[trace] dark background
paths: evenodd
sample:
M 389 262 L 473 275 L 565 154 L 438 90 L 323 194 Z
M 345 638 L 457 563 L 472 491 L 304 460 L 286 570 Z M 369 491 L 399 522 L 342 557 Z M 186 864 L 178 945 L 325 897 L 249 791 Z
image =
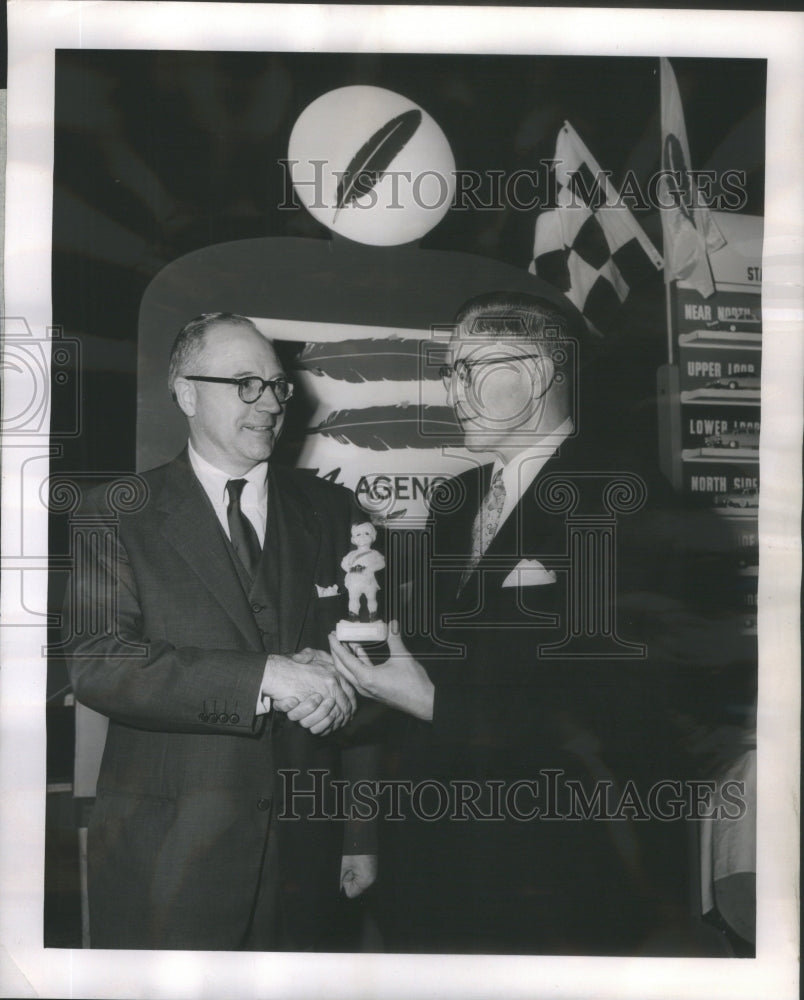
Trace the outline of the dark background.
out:
M 142 294 L 152 277 L 167 263 L 195 249 L 226 240 L 285 235 L 327 238 L 327 231 L 303 209 L 279 211 L 286 185 L 281 161 L 295 119 L 312 100 L 334 87 L 363 83 L 398 91 L 428 109 L 450 140 L 458 169 L 475 171 L 531 169 L 554 154 L 556 134 L 564 119 L 570 120 L 602 167 L 613 171 L 616 186 L 631 169 L 643 184 L 659 164 L 659 65 L 656 59 L 247 53 L 66 51 L 57 55 L 53 254 L 53 318 L 67 336 L 82 340 L 82 436 L 64 444 L 64 469 L 88 468 L 114 471 L 133 468 L 137 313 Z M 765 61 L 673 60 L 685 108 L 694 168 L 747 171 L 747 212 L 763 214 Z M 537 212 L 508 208 L 498 211 L 452 211 L 420 244 L 426 248 L 476 253 L 528 268 Z M 651 328 L 645 340 L 662 352 L 665 334 L 659 277 L 644 312 Z M 637 213 L 658 246 L 662 247 L 656 213 Z M 642 326 L 636 298 L 622 318 L 625 327 Z

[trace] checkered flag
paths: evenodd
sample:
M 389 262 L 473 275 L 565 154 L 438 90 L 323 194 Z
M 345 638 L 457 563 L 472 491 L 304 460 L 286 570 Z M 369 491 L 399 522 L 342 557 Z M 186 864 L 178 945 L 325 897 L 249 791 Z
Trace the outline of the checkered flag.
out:
M 571 125 L 565 121 L 557 139 L 554 169 L 557 191 L 556 208 L 543 211 L 537 218 L 534 241 L 534 258 L 528 270 L 563 291 L 582 313 L 590 330 L 601 336 L 634 285 L 663 267 L 663 259 L 627 207 L 618 203 L 617 192 Z

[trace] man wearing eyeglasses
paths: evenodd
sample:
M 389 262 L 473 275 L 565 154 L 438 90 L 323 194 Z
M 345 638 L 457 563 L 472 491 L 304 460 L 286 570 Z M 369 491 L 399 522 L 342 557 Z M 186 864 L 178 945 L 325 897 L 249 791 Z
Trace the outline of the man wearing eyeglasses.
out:
M 147 497 L 139 511 L 120 515 L 117 554 L 94 552 L 90 571 L 75 573 L 68 605 L 77 621 L 109 622 L 94 631 L 83 629 L 72 645 L 70 673 L 77 699 L 111 719 L 87 844 L 92 947 L 287 950 L 323 949 L 332 942 L 339 888 L 355 897 L 373 881 L 375 868 L 367 827 L 327 820 L 336 811 L 325 795 L 301 794 L 287 802 L 285 771 L 297 791 L 313 792 L 317 774 L 346 781 L 364 775 L 372 751 L 331 738 L 355 713 L 356 695 L 322 651 L 328 632 L 345 610 L 335 593 L 340 559 L 349 546 L 351 522 L 362 519 L 347 491 L 302 472 L 269 464 L 293 391 L 272 345 L 248 319 L 230 314 L 207 314 L 188 323 L 177 336 L 170 358 L 168 387 L 188 423 L 189 441 L 184 454 L 143 476 Z
M 385 928 L 393 950 L 597 954 L 630 953 L 650 931 L 653 909 L 642 907 L 643 871 L 626 815 L 618 822 L 560 816 L 568 807 L 565 782 L 573 779 L 592 798 L 596 786 L 617 785 L 608 754 L 638 761 L 640 741 L 653 717 L 652 697 L 640 697 L 655 681 L 640 659 L 620 670 L 615 649 L 610 659 L 554 658 L 549 649 L 578 624 L 569 620 L 571 590 L 588 592 L 601 582 L 600 569 L 591 560 L 581 572 L 583 553 L 572 552 L 573 569 L 566 568 L 567 520 L 560 491 L 578 489 L 578 507 L 597 515 L 592 494 L 596 480 L 584 479 L 584 469 L 607 471 L 604 458 L 580 459 L 574 419 L 578 338 L 561 309 L 529 295 L 494 293 L 473 299 L 460 310 L 442 377 L 467 449 L 478 456 L 478 466 L 460 476 L 434 502 L 430 525 L 433 643 L 420 642 L 414 657 L 392 626 L 388 661 L 371 665 L 361 648 L 329 640 L 340 673 L 359 691 L 419 720 L 390 758 L 393 778 L 429 791 L 409 801 L 404 821 L 386 824 L 387 843 L 383 850 L 387 906 Z M 594 616 L 583 627 L 606 629 L 613 598 L 605 586 L 588 606 Z M 558 473 L 557 494 L 549 489 L 551 474 Z M 634 724 L 636 701 L 645 719 Z

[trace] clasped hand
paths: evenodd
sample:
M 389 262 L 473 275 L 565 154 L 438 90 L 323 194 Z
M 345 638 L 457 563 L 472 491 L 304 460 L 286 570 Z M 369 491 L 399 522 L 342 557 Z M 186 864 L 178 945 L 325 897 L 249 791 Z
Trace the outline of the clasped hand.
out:
M 331 655 L 319 650 L 306 649 L 289 657 L 270 657 L 268 662 L 277 664 L 277 677 L 273 678 L 274 692 L 265 687 L 265 693 L 273 696 L 275 708 L 286 713 L 289 720 L 296 722 L 316 734 L 325 735 L 348 722 L 356 707 L 356 692 L 425 721 L 433 720 L 434 686 L 424 668 L 409 652 L 402 641 L 398 622 L 390 622 L 388 639 L 389 657 L 384 663 L 373 664 L 359 644 L 344 644 L 338 641 L 334 634 L 329 636 Z
M 270 655 L 267 661 L 263 683 L 263 695 L 271 698 L 274 709 L 287 713 L 288 719 L 297 722 L 317 735 L 326 735 L 347 723 L 355 712 L 357 701 L 353 686 L 336 672 L 331 655 L 323 651 L 306 648 L 290 656 Z

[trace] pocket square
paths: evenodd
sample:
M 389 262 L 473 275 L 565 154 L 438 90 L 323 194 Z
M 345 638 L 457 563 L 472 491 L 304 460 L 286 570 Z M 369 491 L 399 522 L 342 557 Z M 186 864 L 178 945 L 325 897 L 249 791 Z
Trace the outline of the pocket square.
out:
M 537 559 L 522 559 L 508 575 L 502 583 L 502 588 L 516 588 L 532 586 L 537 586 L 556 583 L 556 575 L 554 571 L 546 569 Z
M 323 587 L 315 583 L 318 598 L 322 598 L 336 596 L 339 594 L 339 589 L 337 583 L 327 587 Z

